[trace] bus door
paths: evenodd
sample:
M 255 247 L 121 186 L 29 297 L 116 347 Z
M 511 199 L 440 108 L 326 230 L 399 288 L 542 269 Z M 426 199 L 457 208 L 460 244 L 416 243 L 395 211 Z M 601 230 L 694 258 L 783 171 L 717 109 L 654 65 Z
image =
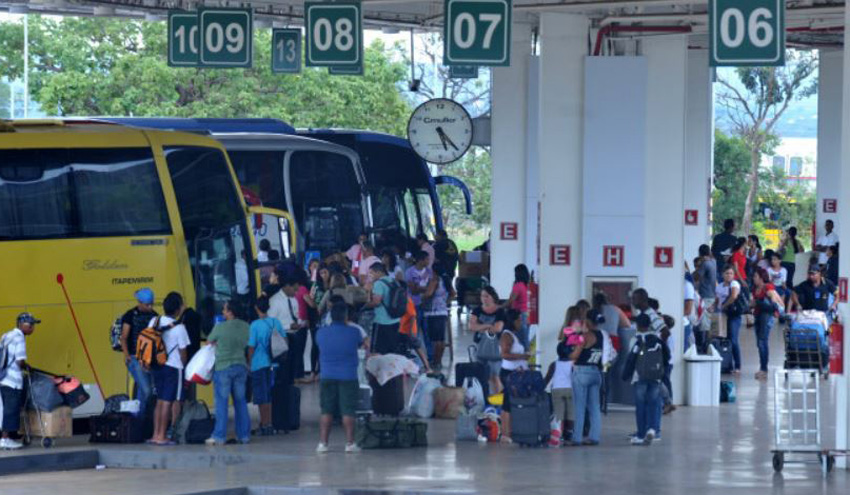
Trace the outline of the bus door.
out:
M 295 236 L 293 230 L 294 224 L 289 213 L 276 209 L 253 206 L 248 208 L 251 215 L 251 225 L 257 252 L 257 257 L 253 264 L 257 270 L 261 288 L 267 285 L 271 274 L 277 264 L 284 260 L 292 259 L 295 253 Z M 247 277 L 247 267 L 245 274 Z

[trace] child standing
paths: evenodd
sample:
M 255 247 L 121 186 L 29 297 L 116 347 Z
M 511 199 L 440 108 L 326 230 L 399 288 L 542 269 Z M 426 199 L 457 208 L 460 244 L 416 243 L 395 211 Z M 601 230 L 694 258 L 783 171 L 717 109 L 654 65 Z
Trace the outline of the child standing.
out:
M 666 365 L 670 359 L 670 352 L 659 336 L 651 331 L 651 318 L 645 314 L 641 314 L 636 318 L 637 332 L 629 346 L 630 351 L 624 369 L 622 379 L 632 382 L 635 394 L 637 433 L 631 440 L 632 445 L 650 445 L 655 437 L 660 424 L 661 418 L 659 405 L 661 381 L 664 377 Z
M 562 438 L 571 439 L 574 419 L 574 410 L 572 388 L 572 374 L 573 364 L 570 359 L 570 355 L 573 349 L 565 340 L 558 344 L 557 349 L 558 360 L 551 363 L 545 378 L 546 386 L 551 382 L 552 386 L 551 390 L 554 410 L 556 420 L 561 421 L 563 425 L 562 432 Z

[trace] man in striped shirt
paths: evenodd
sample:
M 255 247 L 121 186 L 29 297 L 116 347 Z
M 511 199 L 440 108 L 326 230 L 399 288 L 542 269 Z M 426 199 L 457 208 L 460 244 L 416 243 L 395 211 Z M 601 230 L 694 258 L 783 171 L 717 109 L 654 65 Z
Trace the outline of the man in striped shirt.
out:
M 17 319 L 16 328 L 5 334 L 0 340 L 0 344 L 6 351 L 0 355 L 5 355 L 5 361 L 0 364 L 0 396 L 2 396 L 3 411 L 2 422 L 2 438 L 0 438 L 0 449 L 7 450 L 16 450 L 22 447 L 21 443 L 10 438 L 10 433 L 17 433 L 20 427 L 20 419 L 22 407 L 24 403 L 23 383 L 23 370 L 27 368 L 26 361 L 26 346 L 25 337 L 32 334 L 40 320 L 25 312 L 20 314 Z

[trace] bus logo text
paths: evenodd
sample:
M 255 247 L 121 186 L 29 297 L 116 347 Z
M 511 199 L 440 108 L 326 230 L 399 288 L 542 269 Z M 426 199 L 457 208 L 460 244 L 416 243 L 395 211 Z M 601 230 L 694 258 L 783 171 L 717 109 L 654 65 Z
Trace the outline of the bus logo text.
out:
M 83 260 L 83 271 L 98 270 L 123 270 L 129 267 L 126 263 L 121 262 L 117 260 L 99 260 L 95 259 L 91 260 Z
M 126 278 L 112 278 L 112 285 L 126 285 L 145 284 L 149 284 L 153 283 L 155 277 L 130 277 Z

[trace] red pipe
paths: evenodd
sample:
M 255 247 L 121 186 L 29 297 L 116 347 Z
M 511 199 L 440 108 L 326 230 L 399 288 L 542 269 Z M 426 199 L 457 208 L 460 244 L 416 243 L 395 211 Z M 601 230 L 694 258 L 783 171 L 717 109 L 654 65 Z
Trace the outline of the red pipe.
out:
M 657 33 L 688 33 L 692 32 L 691 26 L 630 26 L 608 25 L 600 29 L 597 34 L 597 38 L 593 54 L 593 56 L 599 56 L 601 49 L 604 37 L 612 33 L 627 32 L 644 33 L 648 32 Z

